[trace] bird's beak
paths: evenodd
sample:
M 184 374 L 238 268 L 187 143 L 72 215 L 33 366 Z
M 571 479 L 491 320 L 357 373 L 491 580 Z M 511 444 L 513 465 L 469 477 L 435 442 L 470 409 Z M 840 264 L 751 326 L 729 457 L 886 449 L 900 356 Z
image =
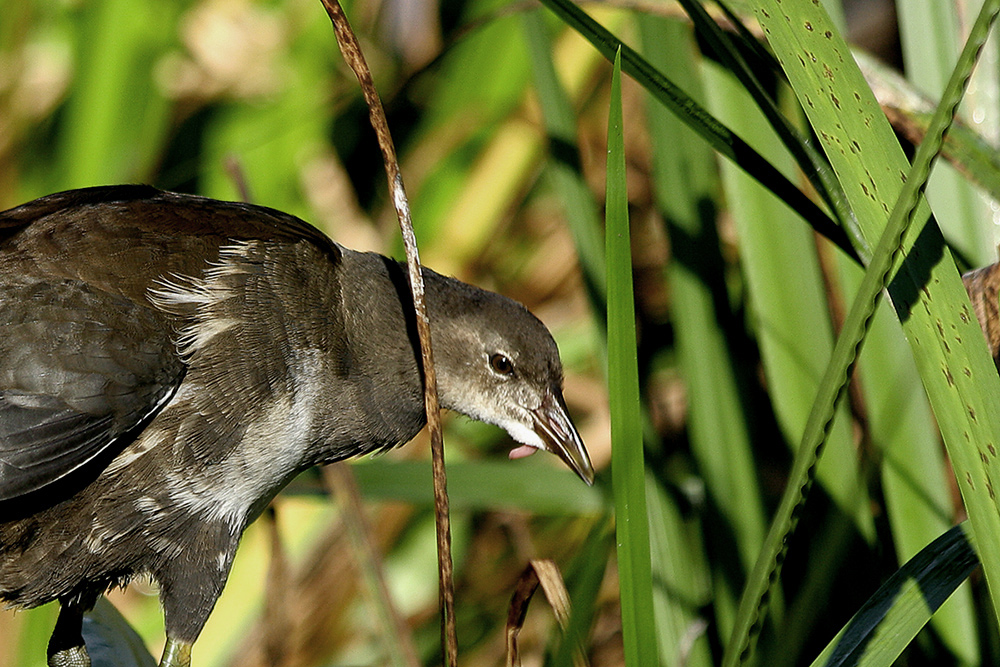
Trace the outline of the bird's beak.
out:
M 588 485 L 592 485 L 594 480 L 594 471 L 587 450 L 570 418 L 559 388 L 552 388 L 545 396 L 540 406 L 532 411 L 534 431 L 544 443 L 548 451 L 556 455 L 564 462 Z

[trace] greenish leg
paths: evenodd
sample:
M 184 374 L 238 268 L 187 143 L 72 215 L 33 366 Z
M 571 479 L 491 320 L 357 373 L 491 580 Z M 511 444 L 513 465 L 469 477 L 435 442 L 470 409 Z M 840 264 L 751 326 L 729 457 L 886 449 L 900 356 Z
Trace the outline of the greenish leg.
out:
M 166 643 L 160 663 L 158 667 L 190 667 L 191 663 L 191 643 L 178 640 L 168 637 Z

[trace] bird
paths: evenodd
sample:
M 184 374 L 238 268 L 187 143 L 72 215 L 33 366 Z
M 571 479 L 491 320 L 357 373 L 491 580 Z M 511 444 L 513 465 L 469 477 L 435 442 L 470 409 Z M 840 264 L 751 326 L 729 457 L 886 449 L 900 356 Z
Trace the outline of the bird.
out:
M 425 424 L 422 371 L 413 308 L 404 266 L 386 256 L 344 248 L 302 219 L 267 207 L 162 191 L 146 184 L 90 187 L 52 194 L 0 213 L 0 601 L 16 608 L 31 608 L 57 599 L 61 607 L 47 650 L 48 665 L 89 666 L 81 619 L 103 593 L 144 575 L 158 582 L 167 638 L 160 666 L 189 667 L 192 648 L 224 586 L 241 534 L 288 482 L 307 468 L 389 449 L 412 439 Z M 593 465 L 562 397 L 563 372 L 557 347 L 547 328 L 520 303 L 422 268 L 441 406 L 506 430 L 518 444 L 511 457 L 542 449 L 555 454 L 588 484 L 594 483 Z

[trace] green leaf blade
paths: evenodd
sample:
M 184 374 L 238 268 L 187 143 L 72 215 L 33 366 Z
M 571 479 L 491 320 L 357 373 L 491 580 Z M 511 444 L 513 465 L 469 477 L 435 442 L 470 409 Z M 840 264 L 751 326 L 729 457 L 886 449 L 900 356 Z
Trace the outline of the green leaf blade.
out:
M 608 152 L 606 198 L 606 247 L 608 271 L 608 374 L 612 445 L 612 482 L 614 490 L 624 648 L 627 665 L 657 665 L 657 644 L 653 611 L 651 563 L 646 497 L 643 442 L 639 387 L 631 256 L 622 115 L 620 57 L 616 58 L 611 90 L 611 101 L 608 124 Z
M 922 550 L 887 580 L 854 616 L 814 661 L 811 667 L 841 667 L 846 665 L 871 667 L 892 665 L 906 647 L 961 583 L 968 577 L 978 564 L 975 552 L 966 535 L 967 523 L 952 528 Z

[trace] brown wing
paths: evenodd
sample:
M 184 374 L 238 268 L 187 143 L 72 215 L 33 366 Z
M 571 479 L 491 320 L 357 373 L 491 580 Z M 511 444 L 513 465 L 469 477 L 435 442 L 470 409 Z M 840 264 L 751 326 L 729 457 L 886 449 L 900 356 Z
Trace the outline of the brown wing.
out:
M 186 371 L 171 340 L 169 323 L 157 311 L 97 290 L 75 280 L 54 282 L 0 278 L 0 411 L 0 503 L 41 493 L 52 499 L 66 497 L 77 477 L 94 466 L 102 468 L 172 396 Z

